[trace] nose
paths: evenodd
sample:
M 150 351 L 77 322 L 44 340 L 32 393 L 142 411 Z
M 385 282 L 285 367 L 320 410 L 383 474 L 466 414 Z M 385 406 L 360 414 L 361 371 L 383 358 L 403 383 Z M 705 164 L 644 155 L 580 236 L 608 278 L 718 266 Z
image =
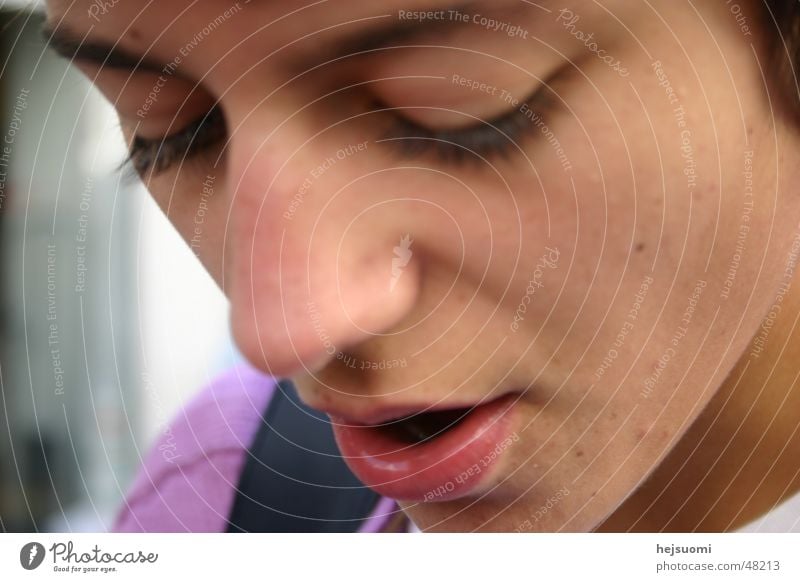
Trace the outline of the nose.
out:
M 226 180 L 232 200 L 229 227 L 224 235 L 225 278 L 224 285 L 231 302 L 231 330 L 240 351 L 251 363 L 275 377 L 290 377 L 302 371 L 318 369 L 344 351 L 392 329 L 413 308 L 420 280 L 420 254 L 414 246 L 413 216 L 375 178 L 378 145 L 346 123 L 331 127 L 320 126 L 316 116 L 297 111 L 296 99 L 270 100 L 268 104 L 249 107 L 239 123 L 233 119 Z

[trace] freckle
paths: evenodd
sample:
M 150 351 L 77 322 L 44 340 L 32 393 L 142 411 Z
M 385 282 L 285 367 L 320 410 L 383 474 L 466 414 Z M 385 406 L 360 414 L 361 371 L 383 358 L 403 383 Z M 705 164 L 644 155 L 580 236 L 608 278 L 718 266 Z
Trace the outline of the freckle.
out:
M 638 243 L 635 248 L 635 249 L 637 252 L 641 252 L 645 247 L 644 243 Z
M 611 420 L 613 420 L 617 419 L 618 416 L 616 412 L 612 412 L 610 415 Z
M 137 29 L 135 28 L 131 28 L 128 32 L 131 41 L 137 41 L 141 40 L 142 36 L 141 32 Z
M 581 450 L 577 450 L 576 453 L 576 457 L 582 457 L 584 454 L 585 453 Z
M 635 434 L 637 442 L 641 442 L 644 438 L 646 435 L 646 431 L 643 429 L 638 429 Z
M 753 128 L 750 126 L 751 127 L 747 127 L 747 135 L 752 135 L 753 133 Z

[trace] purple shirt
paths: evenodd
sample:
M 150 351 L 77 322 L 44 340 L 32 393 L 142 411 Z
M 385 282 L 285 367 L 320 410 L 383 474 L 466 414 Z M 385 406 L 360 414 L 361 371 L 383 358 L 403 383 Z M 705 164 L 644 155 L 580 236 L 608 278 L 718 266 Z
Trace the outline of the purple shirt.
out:
M 213 381 L 182 409 L 159 437 L 146 456 L 112 528 L 115 532 L 226 532 L 240 475 L 244 467 L 246 455 L 260 425 L 263 412 L 268 406 L 276 387 L 276 380 L 245 364 L 240 364 Z M 393 499 L 381 498 L 372 514 L 360 527 L 359 532 L 378 532 L 399 509 Z

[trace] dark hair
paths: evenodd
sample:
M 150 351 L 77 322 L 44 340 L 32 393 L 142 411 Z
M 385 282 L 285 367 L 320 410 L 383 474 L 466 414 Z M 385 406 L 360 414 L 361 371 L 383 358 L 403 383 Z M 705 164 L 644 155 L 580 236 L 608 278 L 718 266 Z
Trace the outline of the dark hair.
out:
M 782 115 L 786 116 L 800 128 L 800 89 L 798 85 L 798 76 L 800 60 L 800 0 L 763 0 L 762 9 L 764 40 L 768 62 L 763 64 L 770 87 L 771 97 Z

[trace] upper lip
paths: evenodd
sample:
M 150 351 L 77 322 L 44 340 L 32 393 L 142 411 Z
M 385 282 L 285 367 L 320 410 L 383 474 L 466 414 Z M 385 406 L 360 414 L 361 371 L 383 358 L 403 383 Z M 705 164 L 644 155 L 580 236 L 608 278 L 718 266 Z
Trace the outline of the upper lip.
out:
M 308 404 L 313 408 L 329 415 L 334 422 L 341 424 L 359 426 L 373 426 L 386 424 L 420 414 L 450 410 L 471 409 L 507 395 L 512 392 L 494 395 L 479 402 L 444 402 L 433 404 L 396 405 L 367 408 L 354 414 L 351 408 L 346 409 L 335 404 L 328 406 L 317 406 L 313 404 Z

